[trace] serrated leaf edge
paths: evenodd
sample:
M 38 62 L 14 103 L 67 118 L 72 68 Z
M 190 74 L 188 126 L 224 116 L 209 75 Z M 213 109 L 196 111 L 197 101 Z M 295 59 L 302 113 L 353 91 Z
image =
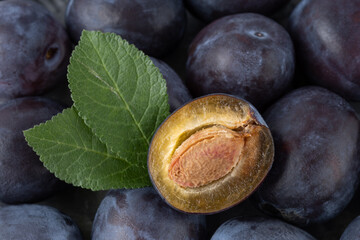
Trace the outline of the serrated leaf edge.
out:
M 72 93 L 71 81 L 69 81 L 69 86 L 71 93 L 71 98 L 74 104 L 73 105 L 76 109 L 79 115 L 84 121 L 85 124 L 90 128 L 92 132 L 101 142 L 105 144 L 110 151 L 116 153 L 118 156 L 120 153 L 114 150 L 113 147 L 109 146 L 104 138 L 105 136 L 98 133 L 100 131 L 96 131 L 97 128 L 91 125 L 86 115 L 82 113 L 77 106 Z M 153 130 L 152 134 L 147 138 L 140 127 L 126 101 L 121 96 L 121 100 L 126 104 L 127 109 L 131 116 L 138 129 L 141 133 L 143 138 L 146 142 L 149 147 L 152 136 L 156 131 L 158 126 L 160 125 L 162 121 L 159 121 L 160 118 L 165 119 L 169 115 L 169 111 L 161 117 L 161 114 L 157 114 L 157 122 L 154 124 L 158 125 Z M 100 34 L 104 34 L 115 37 L 124 42 L 125 46 L 129 46 L 129 47 L 137 49 L 135 45 L 128 42 L 119 35 L 114 33 L 103 33 L 99 31 L 93 31 L 83 30 L 80 40 L 84 37 L 88 37 L 88 39 L 91 43 L 94 46 L 92 40 L 86 35 L 92 32 L 98 35 Z M 139 58 L 143 58 L 145 62 L 150 62 L 154 67 L 157 72 L 162 76 L 159 69 L 152 63 L 151 59 L 140 50 L 136 53 Z M 92 71 L 94 70 L 88 68 L 88 67 L 77 60 L 72 55 L 70 59 L 70 64 L 74 61 L 81 64 L 87 68 L 91 72 L 96 73 Z M 115 83 L 116 83 L 110 75 L 104 64 L 102 64 L 109 78 Z M 165 107 L 169 109 L 169 105 L 166 100 L 159 109 Z M 106 82 L 100 78 L 97 74 L 92 74 L 103 82 Z M 70 72 L 70 68 L 68 68 L 67 78 L 70 79 L 69 76 Z M 134 166 L 143 167 L 142 165 L 132 163 Z M 79 45 L 76 45 L 74 51 L 79 49 Z M 121 95 L 119 89 L 117 89 L 117 94 Z M 98 51 L 94 47 L 99 57 L 101 59 Z M 109 86 L 109 90 L 112 91 L 113 87 Z M 166 86 L 165 79 L 164 81 L 165 85 Z
M 88 184 L 84 183 L 84 181 L 78 178 L 74 181 L 75 178 L 67 177 L 64 178 L 57 173 L 57 172 L 52 170 L 48 163 L 47 158 L 41 155 L 38 150 L 29 145 L 33 150 L 39 157 L 39 159 L 43 164 L 46 169 L 53 174 L 59 179 L 63 181 L 68 184 L 86 189 L 89 189 L 93 191 L 107 190 L 112 189 L 118 188 L 120 187 L 115 185 L 104 187 L 98 184 L 94 184 L 98 181 L 93 181 L 89 184 L 90 181 L 88 181 Z M 63 113 L 63 112 L 68 109 L 64 109 L 63 111 L 53 116 L 47 121 L 39 124 L 35 125 L 31 128 L 23 131 L 24 136 L 27 143 L 29 139 L 27 133 L 38 128 L 41 128 L 49 121 L 51 121 L 59 115 Z M 132 184 L 128 182 L 127 185 L 130 187 L 122 187 L 126 189 L 137 188 L 151 186 L 151 184 L 138 184 L 136 183 Z M 108 155 L 109 151 L 115 155 L 109 155 L 107 156 L 124 161 L 129 164 L 130 164 L 127 160 L 121 158 L 115 153 L 110 150 L 106 146 L 107 152 Z M 142 179 L 149 178 L 148 174 L 137 178 L 133 178 L 135 183 L 135 179 Z M 134 164 L 131 164 L 136 167 L 140 167 L 144 169 L 148 168 L 143 166 L 138 166 Z M 99 154 L 103 154 L 101 152 L 91 151 Z M 95 186 L 89 187 L 85 186 L 87 185 L 91 185 L 92 184 Z M 73 146 L 72 144 L 67 146 Z M 81 147 L 77 149 L 82 149 Z

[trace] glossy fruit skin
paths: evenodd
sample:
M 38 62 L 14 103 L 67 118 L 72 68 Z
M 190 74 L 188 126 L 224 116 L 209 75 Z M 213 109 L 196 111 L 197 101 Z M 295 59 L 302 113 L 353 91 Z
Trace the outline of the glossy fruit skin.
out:
M 291 15 L 290 20 L 290 31 L 294 41 L 299 59 L 299 65 L 303 66 L 306 73 L 313 83 L 322 86 L 331 90 L 350 100 L 360 101 L 360 19 L 359 8 L 360 10 L 360 0 L 333 0 L 335 1 L 319 0 L 315 1 L 309 0 L 303 0 L 295 9 Z
M 359 240 L 360 238 L 360 216 L 358 216 L 351 222 L 350 223 L 346 228 L 340 238 L 340 240 Z
M 61 111 L 63 107 L 56 103 L 45 98 L 37 97 L 25 97 L 23 98 L 13 99 L 0 106 L 0 176 L 0 200 L 6 203 L 22 203 L 39 201 L 46 198 L 62 187 L 64 183 L 59 180 L 45 168 L 39 158 L 32 149 L 28 146 L 22 131 L 31 128 L 35 125 L 50 119 L 54 115 Z
M 244 239 L 251 240 L 262 240 L 266 239 L 273 240 L 286 240 L 290 239 L 303 240 L 314 240 L 316 239 L 303 230 L 299 228 L 289 224 L 276 219 L 260 217 L 237 217 L 239 218 L 234 218 L 222 224 L 216 231 L 210 240 L 240 240 Z
M 186 18 L 185 9 L 182 0 L 153 0 L 149 1 L 131 0 L 115 0 L 111 1 L 95 0 L 91 1 L 83 0 L 69 0 L 65 18 L 67 27 L 70 35 L 74 42 L 77 42 L 80 38 L 81 33 L 83 29 L 90 30 L 98 30 L 104 32 L 113 32 L 119 35 L 149 55 L 157 57 L 165 55 L 171 51 L 178 43 L 181 39 L 184 33 L 186 25 Z
M 204 21 L 209 22 L 221 17 L 238 13 L 244 13 L 248 12 L 264 14 L 266 15 L 274 12 L 284 5 L 284 4 L 290 0 L 251 0 L 253 1 L 242 0 L 185 0 L 185 4 L 188 9 L 197 17 Z
M 281 96 L 290 85 L 294 72 L 294 50 L 289 34 L 279 24 L 268 18 L 258 14 L 246 13 L 224 17 L 213 22 L 200 31 L 191 44 L 189 50 L 186 66 L 187 77 L 186 84 L 193 96 L 199 96 L 211 93 L 226 93 L 241 97 L 247 100 L 260 110 L 272 101 Z
M 49 11 L 39 4 L 32 1 L 18 0 L 0 2 L 0 62 L 0 99 L 7 99 L 21 96 L 41 94 L 53 87 L 60 81 L 66 79 L 66 69 L 69 59 L 71 48 L 70 41 L 65 30 L 51 15 Z
M 62 240 L 83 240 L 80 231 L 77 226 L 70 217 L 60 212 L 56 209 L 52 207 L 34 204 L 24 204 L 22 205 L 11 205 L 0 208 L 0 233 L 1 239 L 9 239 L 34 240 L 32 239 L 41 240 L 47 240 L 51 239 Z
M 203 239 L 205 227 L 205 217 L 200 215 L 189 215 L 178 212 L 169 207 L 160 197 L 153 188 L 148 188 L 125 190 L 110 190 L 101 203 L 97 211 L 93 225 L 92 234 L 92 240 L 98 240 L 119 239 L 126 240 L 145 239 L 149 240 L 166 239 L 192 240 Z
M 189 91 L 185 85 L 182 80 L 178 75 L 168 64 L 161 60 L 156 58 L 150 57 L 155 66 L 158 67 L 161 73 L 166 81 L 167 87 L 167 93 L 169 98 L 168 102 L 170 106 L 170 112 L 172 112 L 187 102 L 191 101 L 192 100 L 192 96 L 190 95 Z
M 309 223 L 322 222 L 332 218 L 342 211 L 352 198 L 359 182 L 360 160 L 360 122 L 351 105 L 338 95 L 323 88 L 310 86 L 298 89 L 290 93 L 281 99 L 265 112 L 264 119 L 268 124 L 274 138 L 275 146 L 275 160 L 271 171 L 256 193 L 257 205 L 267 213 L 274 214 L 294 223 L 304 225 Z

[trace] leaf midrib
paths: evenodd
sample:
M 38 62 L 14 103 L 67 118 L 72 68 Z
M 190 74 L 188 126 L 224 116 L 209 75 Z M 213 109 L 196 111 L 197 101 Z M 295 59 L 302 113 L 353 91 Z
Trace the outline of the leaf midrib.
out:
M 108 158 L 112 158 L 116 160 L 120 160 L 128 164 L 128 165 L 132 165 L 130 162 L 125 159 L 121 158 L 120 157 L 116 155 L 111 155 L 107 153 L 109 152 L 104 152 L 96 151 L 90 148 L 84 147 L 80 147 L 79 145 L 73 144 L 69 144 L 67 143 L 54 140 L 33 136 L 30 137 L 38 140 L 56 144 L 64 146 L 71 147 L 75 149 L 81 150 L 84 152 L 88 152 L 97 154 Z
M 141 134 L 142 137 L 146 142 L 148 146 L 150 144 L 149 140 L 141 128 L 129 106 L 122 95 L 118 86 L 116 83 L 115 79 L 113 79 L 104 63 L 98 50 L 95 46 L 92 40 L 88 36 L 89 41 L 90 41 L 92 46 L 95 51 L 101 62 L 101 64 L 105 71 L 107 75 L 114 85 L 116 91 L 114 91 L 115 95 L 116 96 L 124 103 L 125 107 L 125 108 L 129 113 L 134 123 Z M 110 88 L 114 88 L 111 86 L 97 74 L 96 73 L 95 77 L 102 81 L 102 82 Z M 81 64 L 87 68 L 90 74 L 93 72 L 85 65 L 79 61 L 76 61 Z M 110 50 L 114 53 L 113 49 Z M 108 41 L 107 38 L 106 41 Z

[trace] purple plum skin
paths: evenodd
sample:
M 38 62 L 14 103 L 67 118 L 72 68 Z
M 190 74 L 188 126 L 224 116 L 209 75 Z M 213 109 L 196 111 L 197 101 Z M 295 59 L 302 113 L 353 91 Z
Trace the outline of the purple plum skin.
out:
M 101 203 L 98 209 L 93 223 L 92 236 L 92 240 L 102 240 L 117 239 L 128 240 L 145 239 L 149 240 L 166 239 L 192 240 L 203 239 L 205 228 L 205 216 L 199 215 L 191 215 L 178 212 L 167 205 L 160 197 L 154 189 L 149 187 L 149 188 L 126 190 L 110 190 Z
M 162 60 L 151 57 L 151 59 L 154 64 L 160 71 L 166 81 L 168 98 L 168 102 L 170 106 L 170 111 L 172 112 L 174 111 L 181 106 L 188 102 L 192 100 L 192 96 L 190 95 L 189 91 L 185 85 L 182 80 L 178 75 L 168 64 L 163 61 Z
M 347 226 L 340 238 L 340 240 L 360 240 L 360 216 L 358 216 Z
M 318 0 L 314 1 L 310 0 L 303 0 L 295 9 L 290 17 L 290 31 L 293 38 L 299 60 L 299 64 L 303 67 L 306 74 L 311 79 L 312 83 L 325 87 L 339 94 L 349 100 L 360 101 L 360 11 L 360 0 Z
M 227 221 L 220 226 L 216 231 L 210 240 L 244 240 L 242 239 L 251 240 L 286 240 L 290 239 L 303 240 L 316 240 L 310 234 L 299 228 L 284 222 L 277 219 L 268 218 L 262 217 L 238 217 Z
M 48 120 L 64 108 L 60 105 L 43 97 L 24 97 L 10 100 L 0 106 L 0 186 L 0 201 L 7 203 L 23 203 L 40 201 L 48 197 L 63 187 L 64 183 L 58 179 L 44 167 L 39 158 L 27 143 L 23 134 L 23 130 L 31 128 L 35 125 Z
M 289 0 L 233 0 L 185 0 L 185 5 L 195 16 L 204 21 L 209 22 L 224 16 L 240 13 L 248 13 L 246 12 L 258 13 L 266 15 L 270 14 L 281 8 L 285 3 L 289 2 Z
M 22 96 L 35 95 L 41 94 L 52 88 L 61 81 L 66 79 L 66 72 L 71 50 L 71 44 L 65 29 L 54 19 L 49 11 L 44 7 L 32 1 L 18 0 L 0 1 L 0 95 L 0 99 L 9 99 Z
M 200 96 L 212 93 L 228 93 L 246 99 L 259 109 L 263 109 L 265 106 L 279 97 L 288 89 L 292 81 L 295 66 L 293 45 L 290 36 L 282 26 L 267 17 L 258 14 L 248 13 L 243 13 L 225 17 L 214 21 L 199 32 L 189 47 L 188 57 L 186 65 L 187 75 L 186 84 L 194 97 Z
M 149 1 L 135 0 L 114 0 L 110 1 L 96 0 L 89 1 L 87 0 L 70 0 L 68 4 L 65 18 L 68 31 L 74 42 L 77 42 L 80 38 L 81 33 L 83 29 L 90 30 L 98 30 L 104 32 L 113 32 L 125 39 L 150 56 L 159 57 L 168 54 L 177 45 L 184 35 L 186 24 L 186 18 L 185 9 L 182 0 L 153 0 Z
M 324 222 L 334 217 L 343 210 L 352 198 L 359 182 L 360 162 L 360 122 L 353 108 L 340 96 L 323 88 L 311 86 L 295 90 L 278 101 L 265 112 L 264 117 L 273 135 L 275 146 L 275 155 L 274 164 L 268 176 L 255 194 L 258 206 L 265 212 L 279 216 L 290 222 L 302 225 L 318 222 Z
M 25 204 L 21 205 L 11 205 L 0 208 L 0 233 L 1 239 L 12 240 L 51 240 L 83 240 L 79 229 L 72 219 L 68 216 L 60 212 L 56 209 L 52 207 L 34 204 Z

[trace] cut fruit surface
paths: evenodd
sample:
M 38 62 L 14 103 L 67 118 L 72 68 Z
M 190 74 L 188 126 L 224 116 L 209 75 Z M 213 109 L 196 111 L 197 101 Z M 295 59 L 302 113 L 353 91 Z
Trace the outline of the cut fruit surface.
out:
M 273 141 L 269 130 L 261 116 L 253 106 L 244 100 L 228 95 L 217 94 L 198 98 L 179 109 L 166 119 L 154 135 L 151 143 L 148 156 L 148 166 L 150 176 L 155 187 L 168 204 L 181 211 L 192 213 L 214 213 L 228 208 L 244 200 L 255 190 L 265 177 L 272 165 L 274 152 Z

